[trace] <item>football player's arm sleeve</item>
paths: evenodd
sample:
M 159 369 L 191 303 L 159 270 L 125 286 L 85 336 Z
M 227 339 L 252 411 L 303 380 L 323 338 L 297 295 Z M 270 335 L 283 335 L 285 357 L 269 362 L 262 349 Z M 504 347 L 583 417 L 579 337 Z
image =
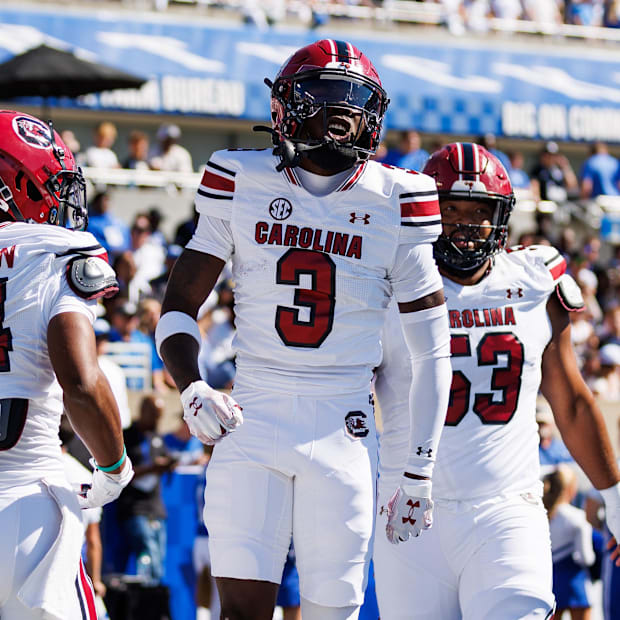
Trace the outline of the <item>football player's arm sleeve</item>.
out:
M 445 304 L 414 312 L 400 313 L 404 337 L 411 356 L 413 377 L 409 395 L 409 409 L 411 417 L 409 440 L 409 455 L 404 474 L 406 478 L 424 477 L 431 478 L 437 454 L 437 450 L 447 411 L 452 375 L 450 360 L 450 337 L 447 312 Z
M 409 455 L 406 470 L 411 475 L 431 477 L 447 409 L 451 382 L 450 339 L 446 303 L 411 312 L 401 312 L 405 308 L 424 298 L 438 299 L 444 296 L 435 295 L 443 291 L 443 283 L 434 259 L 430 242 L 417 245 L 402 245 L 398 248 L 390 278 L 395 297 L 401 310 L 400 315 L 404 337 L 411 359 L 413 376 L 409 396 L 409 407 L 411 419 L 409 439 Z
M 400 484 L 404 464 L 407 460 L 409 451 L 410 421 L 409 410 L 409 391 L 412 375 L 412 365 L 409 351 L 404 340 L 397 304 L 393 301 L 388 309 L 381 337 L 383 355 L 381 363 L 375 372 L 374 388 L 381 414 L 382 430 L 380 437 L 380 462 L 381 476 L 379 480 L 380 489 L 390 493 Z

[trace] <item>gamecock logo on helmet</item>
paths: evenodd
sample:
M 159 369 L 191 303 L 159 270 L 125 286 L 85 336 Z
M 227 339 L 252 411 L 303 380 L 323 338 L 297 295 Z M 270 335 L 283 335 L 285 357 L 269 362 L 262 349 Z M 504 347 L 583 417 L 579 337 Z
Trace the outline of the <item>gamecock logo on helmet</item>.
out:
M 51 145 L 51 140 L 49 128 L 41 121 L 36 120 L 32 118 L 22 116 L 18 116 L 13 119 L 13 124 L 15 131 L 20 138 L 22 140 L 34 148 L 48 149 Z

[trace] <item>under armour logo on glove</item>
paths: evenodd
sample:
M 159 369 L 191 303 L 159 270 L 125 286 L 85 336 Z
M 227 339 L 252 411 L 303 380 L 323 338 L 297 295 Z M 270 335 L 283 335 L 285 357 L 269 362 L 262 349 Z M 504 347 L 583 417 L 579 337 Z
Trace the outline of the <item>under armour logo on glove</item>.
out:
M 409 506 L 409 512 L 407 516 L 402 518 L 403 525 L 408 522 L 413 526 L 416 521 L 413 517 L 416 508 L 420 508 L 420 504 L 419 500 L 415 502 L 410 498 L 406 503 L 407 506 Z
M 195 397 L 189 405 L 190 409 L 194 409 L 194 416 L 198 415 L 198 411 L 202 408 L 202 403 L 200 402 L 198 397 Z
M 416 454 L 419 456 L 423 454 L 430 458 L 431 458 L 432 453 L 432 449 L 424 449 L 420 446 L 418 446 Z
M 388 517 L 386 527 L 386 535 L 389 541 L 393 544 L 407 541 L 411 536 L 416 537 L 424 530 L 432 527 L 432 515 L 433 503 L 430 497 L 412 497 L 405 492 L 402 487 L 399 487 L 388 503 L 387 508 Z M 424 481 L 429 483 L 430 491 L 430 481 Z

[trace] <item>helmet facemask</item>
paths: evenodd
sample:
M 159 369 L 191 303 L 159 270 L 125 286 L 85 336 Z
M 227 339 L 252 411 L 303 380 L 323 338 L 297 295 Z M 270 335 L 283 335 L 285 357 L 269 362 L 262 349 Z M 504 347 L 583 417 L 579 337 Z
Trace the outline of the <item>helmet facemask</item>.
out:
M 473 273 L 489 259 L 505 247 L 508 233 L 507 219 L 512 206 L 507 214 L 505 199 L 483 201 L 493 206 L 493 218 L 491 224 L 469 224 L 463 223 L 443 224 L 443 231 L 434 245 L 434 256 L 438 263 L 448 271 L 457 275 L 467 276 Z M 450 199 L 464 199 L 450 196 Z M 448 196 L 443 198 L 448 201 Z M 440 204 L 442 198 L 440 192 Z
M 53 198 L 55 206 L 50 209 L 48 223 L 74 230 L 85 230 L 88 222 L 86 195 L 86 183 L 79 167 L 76 171 L 62 170 L 49 178 L 45 185 L 48 192 Z
M 453 143 L 445 146 L 431 155 L 422 171 L 435 179 L 441 209 L 449 201 L 468 201 L 490 205 L 492 213 L 489 225 L 470 223 L 449 223 L 442 217 L 443 231 L 434 245 L 434 255 L 440 266 L 454 275 L 467 277 L 475 272 L 506 246 L 508 231 L 508 221 L 516 199 L 508 175 L 498 158 L 480 145 L 469 143 Z

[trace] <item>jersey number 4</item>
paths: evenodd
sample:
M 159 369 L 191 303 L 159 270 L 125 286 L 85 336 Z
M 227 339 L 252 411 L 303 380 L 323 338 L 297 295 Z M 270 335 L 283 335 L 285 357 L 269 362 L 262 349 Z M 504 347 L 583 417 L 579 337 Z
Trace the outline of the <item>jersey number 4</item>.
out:
M 300 317 L 300 309 L 278 305 L 276 310 L 275 327 L 283 343 L 288 346 L 315 348 L 320 346 L 332 330 L 335 304 L 335 281 L 336 267 L 332 259 L 326 254 L 310 250 L 298 249 L 290 249 L 277 261 L 276 282 L 282 284 L 300 286 L 300 278 L 303 274 L 310 276 L 311 288 L 295 288 L 293 303 L 297 306 L 308 308 L 309 316 L 304 321 Z
M 515 334 L 508 332 L 495 332 L 486 334 L 479 343 L 477 349 L 478 366 L 495 366 L 491 378 L 491 389 L 502 394 L 497 400 L 493 393 L 478 393 L 473 396 L 473 410 L 479 417 L 483 424 L 505 424 L 510 421 L 516 410 L 520 391 L 522 370 L 524 361 L 524 350 L 522 344 Z M 446 419 L 446 425 L 457 426 L 469 410 L 471 400 L 471 382 L 462 371 L 458 370 L 453 372 L 449 404 Z M 451 335 L 451 354 L 453 358 L 472 356 L 469 335 Z M 501 355 L 507 360 L 504 366 L 498 366 Z

